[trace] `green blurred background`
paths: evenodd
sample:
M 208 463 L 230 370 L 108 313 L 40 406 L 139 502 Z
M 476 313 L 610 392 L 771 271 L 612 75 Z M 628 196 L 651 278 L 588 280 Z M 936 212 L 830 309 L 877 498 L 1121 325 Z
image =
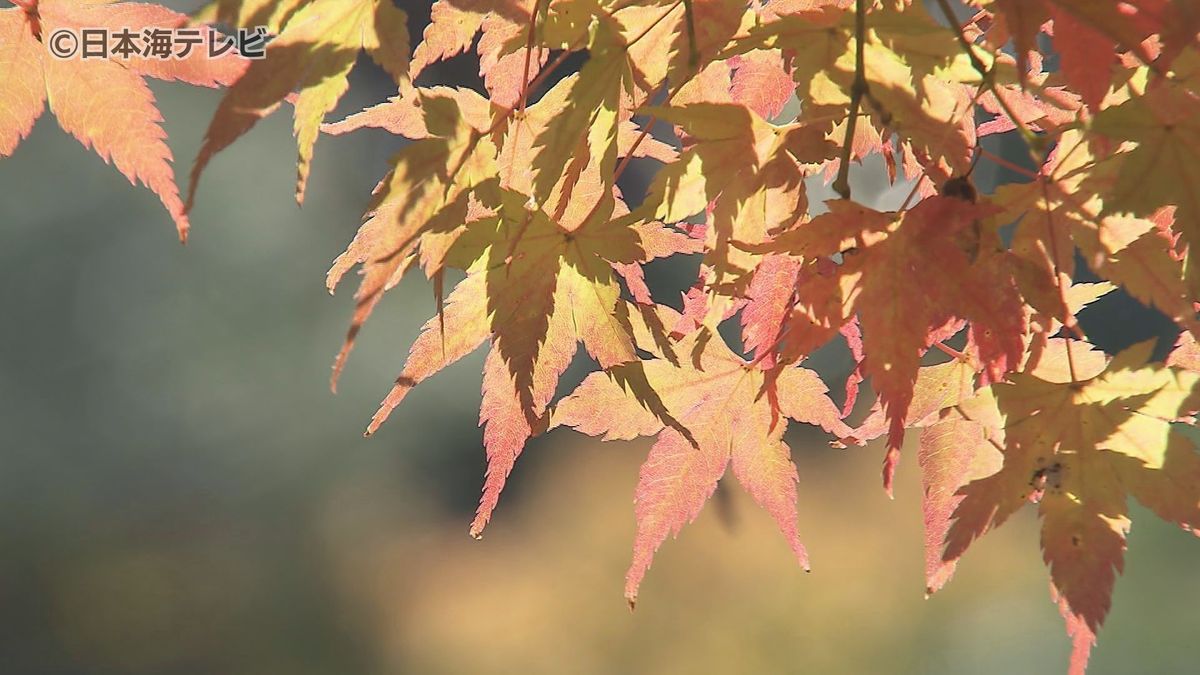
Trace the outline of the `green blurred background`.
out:
M 772 524 L 737 488 L 661 550 L 632 616 L 620 596 L 633 530 L 632 491 L 648 442 L 602 444 L 561 430 L 530 444 L 483 542 L 466 535 L 484 468 L 478 417 L 480 354 L 422 385 L 376 437 L 365 441 L 360 432 L 401 366 L 409 343 L 435 306 L 430 285 L 411 277 L 384 301 L 360 339 L 336 397 L 328 391 L 329 367 L 352 311 L 352 281 L 332 299 L 323 289 L 323 272 L 354 233 L 372 188 L 403 141 L 378 131 L 320 140 L 304 209 L 292 201 L 295 149 L 285 108 L 217 158 L 204 177 L 188 246 L 182 248 L 160 203 L 62 132 L 48 113 L 13 158 L 0 161 L 0 672 L 17 674 L 672 673 L 794 672 L 853 673 L 1063 672 L 1069 645 L 1048 590 L 1031 509 L 975 546 L 946 590 L 924 600 L 918 480 L 911 451 L 901 466 L 896 501 L 887 500 L 878 484 L 879 447 L 832 450 L 821 435 L 797 428 L 790 437 L 800 471 L 800 525 L 815 566 L 811 576 L 800 573 Z M 1137 508 L 1128 561 L 1090 673 L 1197 672 L 1200 543 Z M 154 82 L 181 177 L 185 176 L 220 94 Z M 1122 300 L 1105 301 L 1092 315 L 1095 328 L 1116 346 L 1165 331 L 1160 319 Z M 363 59 L 333 120 L 389 96 L 395 86 Z M 658 266 L 651 278 L 667 303 L 689 282 L 695 260 Z M 478 86 L 472 59 L 460 56 L 429 75 L 428 80 Z M 857 172 L 858 194 L 898 203 L 906 190 L 885 189 L 877 168 Z M 844 355 L 832 349 L 816 361 L 836 389 L 845 373 Z M 416 36 L 429 16 L 427 4 L 404 2 Z M 651 164 L 630 172 L 631 192 Z

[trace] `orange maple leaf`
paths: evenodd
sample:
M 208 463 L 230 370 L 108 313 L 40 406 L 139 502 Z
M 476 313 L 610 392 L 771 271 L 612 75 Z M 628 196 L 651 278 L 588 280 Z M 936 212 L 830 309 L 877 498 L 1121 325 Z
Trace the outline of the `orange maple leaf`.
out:
M 844 201 L 829 202 L 832 211 L 784 233 L 762 249 L 815 259 L 843 252 L 845 261 L 828 283 L 800 285 L 796 292 L 824 305 L 835 298 L 843 307 L 822 312 L 823 340 L 857 312 L 863 333 L 864 371 L 871 379 L 890 422 L 887 458 L 884 467 L 884 483 L 889 492 L 922 355 L 931 345 L 956 333 L 965 319 L 971 323 L 970 338 L 990 379 L 998 379 L 1017 365 L 1024 348 L 1021 338 L 1025 331 L 1021 299 L 1003 258 L 987 252 L 980 244 L 979 220 L 991 210 L 954 197 L 930 197 L 903 214 L 879 212 Z M 810 313 L 796 317 L 801 324 L 814 319 Z M 830 294 L 829 284 L 840 290 Z
M 636 494 L 638 524 L 632 563 L 626 576 L 625 595 L 631 606 L 636 602 L 638 588 L 660 544 L 696 517 L 730 464 L 739 481 L 775 519 L 801 565 L 808 570 L 808 556 L 800 541 L 796 523 L 796 470 L 783 437 L 789 418 L 819 426 L 836 435 L 848 432 L 818 375 L 810 370 L 793 366 L 767 372 L 733 354 L 719 337 L 701 330 L 674 346 L 678 359 L 661 358 L 619 366 L 606 373 L 593 373 L 554 408 L 552 426 L 569 426 L 587 434 L 613 440 L 658 435 L 642 468 Z M 645 391 L 652 391 L 656 398 L 648 404 Z
M 1194 41 L 1200 25 L 1200 16 L 1191 0 L 1128 0 L 1124 2 L 1098 2 L 1094 0 L 975 0 L 975 4 L 991 9 L 1000 20 L 992 28 L 990 39 L 999 46 L 1011 38 L 1015 45 L 1020 73 L 1025 74 L 1029 52 L 1037 52 L 1036 36 L 1049 21 L 1053 21 L 1053 43 L 1055 51 L 1061 56 L 1063 76 L 1074 92 L 1078 93 L 1093 112 L 1097 111 L 1112 82 L 1119 51 L 1129 51 L 1144 63 L 1164 72 L 1180 49 Z M 1159 58 L 1144 42 L 1153 35 L 1159 35 L 1169 48 Z
M 175 223 L 181 241 L 186 241 L 189 223 L 170 164 L 172 157 L 155 100 L 144 78 L 176 80 L 199 86 L 218 87 L 235 81 L 245 69 L 246 61 L 234 55 L 211 59 L 205 47 L 194 48 L 185 58 L 161 59 L 149 56 L 90 58 L 58 58 L 43 41 L 64 30 L 78 37 L 85 28 L 112 31 L 127 29 L 136 34 L 152 28 L 175 29 L 188 24 L 188 17 L 157 5 L 136 3 L 91 4 L 65 0 L 24 0 L 15 8 L 0 10 L 0 133 L 0 157 L 12 155 L 45 109 L 47 101 L 61 128 L 119 170 L 129 181 L 142 183 L 158 196 Z

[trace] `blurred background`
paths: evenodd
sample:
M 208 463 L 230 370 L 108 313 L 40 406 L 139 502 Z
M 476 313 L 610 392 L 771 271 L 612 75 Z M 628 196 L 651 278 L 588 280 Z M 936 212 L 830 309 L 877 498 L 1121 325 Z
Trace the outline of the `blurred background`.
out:
M 369 441 L 360 432 L 403 364 L 409 343 L 435 307 L 430 285 L 413 276 L 385 299 L 364 332 L 335 396 L 328 391 L 329 368 L 352 311 L 352 280 L 332 299 L 324 290 L 324 272 L 355 232 L 368 195 L 402 141 L 377 130 L 320 139 L 305 206 L 292 201 L 295 155 L 289 109 L 283 109 L 215 159 L 201 185 L 190 244 L 183 248 L 158 200 L 81 147 L 46 114 L 14 157 L 0 162 L 0 672 L 17 674 L 672 673 L 788 672 L 857 673 L 1064 672 L 1069 645 L 1047 587 L 1032 509 L 1023 512 L 968 553 L 953 583 L 930 600 L 924 598 L 919 484 L 914 452 L 901 465 L 895 502 L 879 486 L 880 447 L 832 450 L 821 435 L 795 424 L 789 438 L 800 472 L 800 528 L 813 558 L 813 574 L 802 575 L 770 520 L 736 487 L 660 551 L 632 616 L 620 594 L 634 529 L 632 493 L 649 441 L 604 444 L 560 430 L 531 443 L 482 542 L 466 536 L 485 466 L 477 414 L 482 356 L 477 354 L 424 384 Z M 1126 567 L 1090 673 L 1195 673 L 1200 544 L 1137 507 Z M 182 181 L 220 96 L 217 92 L 153 82 Z M 1162 318 L 1116 296 L 1091 309 L 1093 333 L 1110 348 L 1170 331 Z M 395 86 L 364 58 L 334 119 L 387 98 Z M 678 307 L 678 291 L 691 283 L 697 260 L 657 265 L 650 275 L 658 297 Z M 908 190 L 884 186 L 878 165 L 855 171 L 856 194 L 894 207 Z M 421 79 L 479 87 L 474 58 L 458 57 Z M 836 392 L 848 369 L 844 354 L 832 348 L 815 359 Z M 428 4 L 403 1 L 415 37 L 428 19 Z M 655 167 L 649 163 L 627 173 L 631 194 Z M 581 361 L 563 383 L 570 388 L 588 368 Z M 1000 178 L 983 166 L 981 188 Z M 190 11 L 197 2 L 166 3 Z

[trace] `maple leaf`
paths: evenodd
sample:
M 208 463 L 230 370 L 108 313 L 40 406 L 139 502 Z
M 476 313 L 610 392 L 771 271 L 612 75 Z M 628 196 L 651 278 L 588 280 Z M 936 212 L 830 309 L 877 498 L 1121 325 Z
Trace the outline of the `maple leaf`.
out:
M 251 129 L 259 120 L 275 111 L 283 101 L 296 90 L 294 127 L 299 153 L 296 192 L 297 201 L 302 202 L 309 174 L 313 151 L 323 117 L 332 110 L 348 88 L 348 76 L 361 49 L 402 84 L 407 82 L 409 53 L 405 13 L 390 0 L 312 0 L 289 15 L 279 34 L 267 47 L 265 58 L 255 61 L 228 91 L 214 115 L 194 164 L 189 184 L 188 209 L 193 204 L 200 176 L 213 157 Z
M 468 276 L 450 295 L 443 321 L 436 317 L 427 323 L 409 355 L 409 363 L 371 422 L 368 432 L 373 434 L 416 383 L 469 352 L 490 336 L 492 347 L 484 373 L 484 401 L 481 410 L 489 466 L 483 499 L 470 532 L 477 537 L 486 526 L 507 478 L 526 441 L 545 425 L 541 421 L 560 377 L 581 342 L 590 356 L 605 369 L 636 360 L 633 341 L 635 313 L 622 301 L 612 266 L 639 262 L 647 258 L 641 243 L 641 230 L 603 215 L 568 229 L 539 210 L 530 210 L 525 195 L 505 190 L 494 215 L 481 218 L 468 226 L 446 252 L 447 263 L 468 269 Z M 439 335 L 454 335 L 455 346 L 449 349 L 439 346 Z
M 741 314 L 742 338 L 745 349 L 757 359 L 761 359 L 765 367 L 774 366 L 773 351 L 785 319 L 793 304 L 795 289 L 802 265 L 801 261 L 789 256 L 776 254 L 765 256 L 755 269 L 752 279 L 747 289 L 747 301 Z
M 265 25 L 272 34 L 277 34 L 293 13 L 314 0 L 213 0 L 198 11 L 195 16 L 200 19 L 223 22 L 234 26 L 252 28 Z
M 733 69 L 731 80 L 730 94 L 733 99 L 743 104 L 765 119 L 770 120 L 780 115 L 793 94 L 793 84 L 790 72 L 786 68 L 780 50 L 760 50 L 730 59 L 730 64 Z
M 844 7 L 804 7 L 781 12 L 770 3 L 764 9 L 765 20 L 750 28 L 745 37 L 737 41 L 729 51 L 730 56 L 759 52 L 765 49 L 780 49 L 790 69 L 793 80 L 800 85 L 795 94 L 802 100 L 817 103 L 826 102 L 824 91 L 831 83 L 827 72 L 838 59 L 849 50 L 854 36 L 847 23 L 848 13 Z
M 418 96 L 416 106 L 405 102 L 404 107 L 420 110 L 419 128 L 422 138 L 402 149 L 393 159 L 393 168 L 377 188 L 365 221 L 344 253 L 335 260 L 327 276 L 327 287 L 332 292 L 344 275 L 357 264 L 363 265 L 363 278 L 355 295 L 357 308 L 344 344 L 335 362 L 331 384 L 334 388 L 357 334 L 385 292 L 397 283 L 413 260 L 411 255 L 420 244 L 440 236 L 441 250 L 448 248 L 463 225 L 483 218 L 492 211 L 470 197 L 470 189 L 494 178 L 497 151 L 493 142 L 462 113 L 457 97 L 436 90 Z M 432 275 L 440 275 L 442 264 L 431 259 L 436 255 L 429 252 L 427 268 Z M 474 123 L 482 125 L 487 119 L 475 119 Z
M 1200 251 L 1200 168 L 1200 123 L 1193 113 L 1200 100 L 1199 96 L 1179 86 L 1165 85 L 1147 90 L 1144 95 L 1131 98 L 1122 104 L 1102 111 L 1096 118 L 1094 130 L 1112 139 L 1136 142 L 1135 148 L 1116 156 L 1120 166 L 1115 185 L 1104 203 L 1106 213 L 1130 212 L 1136 215 L 1149 215 L 1165 206 L 1175 206 L 1176 230 L 1187 244 Z M 1187 273 L 1193 294 L 1200 285 L 1200 271 L 1194 254 L 1189 256 Z
M 364 128 L 378 128 L 412 140 L 420 140 L 436 135 L 430 131 L 425 120 L 424 102 L 431 98 L 449 98 L 453 100 L 459 112 L 469 125 L 480 131 L 488 130 L 492 123 L 493 106 L 488 99 L 469 89 L 436 86 L 432 87 L 405 87 L 395 96 L 336 122 L 322 124 L 321 131 L 331 135 L 341 135 Z
M 1176 344 L 1166 359 L 1166 365 L 1172 366 L 1200 373 L 1200 345 L 1197 341 L 1194 334 L 1190 332 L 1181 332 L 1178 338 Z
M 422 40 L 416 45 L 410 65 L 410 78 L 415 79 L 430 64 L 452 57 L 469 49 L 489 12 L 489 5 L 496 4 L 475 0 L 439 0 L 430 6 L 430 22 L 424 31 Z
M 535 20 L 534 9 L 540 7 L 540 13 L 548 11 L 547 3 L 542 0 L 503 0 L 496 2 L 482 2 L 478 0 L 438 0 L 431 6 L 431 20 L 414 52 L 409 75 L 414 80 L 432 64 L 452 57 L 468 50 L 479 34 L 476 50 L 479 60 L 479 71 L 492 102 L 500 107 L 512 108 L 518 105 L 533 72 L 545 64 L 547 57 L 546 49 L 530 49 L 530 28 Z
M 569 426 L 584 433 L 612 440 L 658 435 L 641 472 L 636 494 L 638 524 L 633 559 L 626 577 L 625 596 L 632 606 L 636 601 L 638 588 L 660 544 L 696 517 L 730 464 L 737 479 L 774 518 L 801 565 L 808 570 L 808 558 L 796 528 L 796 470 L 783 437 L 788 418 L 820 426 L 836 435 L 848 431 L 816 373 L 792 366 L 768 373 L 734 355 L 720 338 L 702 331 L 677 344 L 678 362 L 661 358 L 612 368 L 606 373 L 593 373 L 554 408 L 552 426 Z M 666 414 L 646 406 L 629 383 L 644 379 L 658 396 Z
M 980 75 L 955 41 L 955 36 L 924 14 L 887 8 L 885 2 L 885 8 L 870 15 L 870 39 L 864 50 L 864 74 L 869 90 L 869 106 L 881 129 L 896 132 L 925 164 L 935 164 L 935 179 L 940 183 L 953 176 L 966 174 L 969 170 L 971 150 L 976 142 L 975 126 L 970 118 L 972 90 L 980 84 Z M 852 52 L 848 51 L 833 65 L 837 80 L 848 97 L 852 91 L 855 67 Z M 1004 70 L 993 66 L 986 55 L 975 55 L 989 67 L 994 81 L 1004 81 Z
M 1200 519 L 1200 457 L 1190 441 L 1173 431 L 1172 422 L 1195 409 L 1200 375 L 1160 365 L 1143 365 L 1152 343 L 1141 344 L 1116 356 L 1106 366 L 1103 359 L 1077 348 L 1073 354 L 1067 350 L 1054 368 L 1027 369 L 959 404 L 950 418 L 954 424 L 979 425 L 1003 454 L 1003 466 L 996 472 L 964 486 L 945 539 L 944 562 L 957 561 L 973 540 L 1001 524 L 1027 501 L 1038 502 L 1042 525 L 1042 555 L 1050 569 L 1053 590 L 1074 642 L 1071 672 L 1082 672 L 1099 628 L 1107 614 L 1116 573 L 1121 571 L 1130 521 L 1125 503 L 1130 494 L 1159 516 L 1193 530 Z
M 704 210 L 707 217 L 705 263 L 714 273 L 710 283 L 712 294 L 720 298 L 705 309 L 709 322 L 723 317 L 731 309 L 729 284 L 744 286 L 760 255 L 751 248 L 766 241 L 768 233 L 792 226 L 804 217 L 808 206 L 803 179 L 815 164 L 832 155 L 834 147 L 823 138 L 829 125 L 798 123 L 777 126 L 769 123 L 739 103 L 698 103 L 652 109 L 659 119 L 680 124 L 690 142 L 677 161 L 659 170 L 638 213 L 676 223 Z
M 572 81 L 565 98 L 566 104 L 544 127 L 534 140 L 534 178 L 531 195 L 539 204 L 549 199 L 551 190 L 565 177 L 568 164 L 576 164 L 575 173 L 594 156 L 600 158 L 599 173 L 606 178 L 612 175 L 615 168 L 619 94 L 627 75 L 623 60 L 614 56 L 625 46 L 616 27 L 601 21 L 588 48 L 592 55 Z
M 135 33 L 154 28 L 173 29 L 186 25 L 188 17 L 157 5 L 134 3 L 89 4 L 63 0 L 43 0 L 0 11 L 0 154 L 0 158 L 12 155 L 48 104 L 61 128 L 115 167 L 132 183 L 140 182 L 157 195 L 175 223 L 181 241 L 186 241 L 190 225 L 171 169 L 172 154 L 165 141 L 162 119 L 144 77 L 211 87 L 226 85 L 238 78 L 246 66 L 241 57 L 209 58 L 203 49 L 196 49 L 184 58 L 166 60 L 140 55 L 104 58 L 58 58 L 42 43 L 43 37 L 67 30 L 78 37 L 83 29 L 128 29 Z
M 1121 284 L 1133 297 L 1160 310 L 1187 328 L 1194 325 L 1192 304 L 1185 281 L 1184 263 L 1174 254 L 1174 241 L 1170 233 L 1171 213 L 1160 208 L 1149 219 L 1106 213 L 1113 198 L 1112 178 L 1092 170 L 1096 160 L 1082 134 L 1070 130 L 1061 136 L 1057 148 L 1030 183 L 1001 186 L 992 199 L 1002 209 L 995 219 L 998 224 L 1020 218 L 1012 243 L 1012 254 L 1025 265 L 1018 270 L 1026 300 L 1036 308 L 1075 329 L 1077 322 L 1072 313 L 1067 311 L 1061 291 L 1074 275 L 1076 245 L 1090 268 L 1100 276 Z
M 808 568 L 796 525 L 797 472 L 783 438 L 789 419 L 820 425 L 843 445 L 888 436 L 883 480 L 889 493 L 904 433 L 919 428 L 926 587 L 931 594 L 947 582 L 968 545 L 1031 500 L 1040 504 L 1043 555 L 1074 646 L 1071 669 L 1082 671 L 1108 607 L 1129 531 L 1128 497 L 1194 532 L 1200 519 L 1200 455 L 1173 425 L 1194 422 L 1200 403 L 1195 297 L 1200 290 L 1200 174 L 1196 170 L 1200 10 L 1194 0 L 973 0 L 983 10 L 965 25 L 945 27 L 914 2 L 665 0 L 437 0 L 411 58 L 404 14 L 392 0 L 212 0 L 197 18 L 277 32 L 264 61 L 51 61 L 40 43 L 44 31 L 60 28 L 178 26 L 184 18 L 152 4 L 21 0 L 0 16 L 0 155 L 12 154 L 48 102 L 62 127 L 157 193 L 184 234 L 198 179 L 213 156 L 285 102 L 294 105 L 298 155 L 297 199 L 302 198 L 318 134 L 380 128 L 408 139 L 373 192 L 362 225 L 326 276 L 330 291 L 352 268 L 362 268 L 351 326 L 334 366 L 334 384 L 359 331 L 387 292 L 416 267 L 432 282 L 437 313 L 423 325 L 399 377 L 366 430 L 373 434 L 416 385 L 486 343 L 480 415 L 488 467 L 471 534 L 481 535 L 529 438 L 561 425 L 609 440 L 655 436 L 636 489 L 637 534 L 624 592 L 631 603 L 659 545 L 695 517 L 728 469 L 773 517 L 800 563 Z M 194 168 L 186 207 L 180 201 L 145 75 L 212 86 L 236 81 L 215 114 Z M 1117 285 L 1184 328 L 1165 365 L 1145 365 L 1147 345 L 1109 358 L 1088 344 L 1076 314 Z M 363 49 L 400 84 L 395 96 L 335 123 L 323 122 L 347 90 L 348 74 Z M 849 201 L 849 163 L 881 154 L 888 181 L 915 180 L 901 208 L 889 213 Z M 642 265 L 682 254 L 703 254 L 679 313 L 656 303 Z M 840 411 L 815 373 L 797 364 L 833 340 L 844 340 L 854 362 Z M 437 63 L 474 50 L 486 91 L 416 84 Z M 1030 180 L 981 197 L 970 176 L 980 160 L 1023 173 Z M 980 137 L 1010 131 L 1020 136 L 1036 169 L 1026 170 L 980 146 Z M 581 344 L 600 368 L 556 404 L 554 392 Z M 617 183 L 634 157 L 661 163 L 644 194 L 625 195 Z M 806 181 L 822 172 L 845 197 L 812 218 Z M 879 398 L 858 429 L 843 424 L 867 376 Z M 716 329 L 736 315 L 747 359 L 732 351 Z M 1036 40 L 1049 34 L 1062 68 L 1046 68 Z M 1075 283 L 1077 258 L 1110 283 Z M 95 103 L 119 99 L 124 115 L 97 115 Z M 934 346 L 952 360 L 928 366 Z M 966 330 L 961 352 L 945 343 Z M 466 273 L 443 299 L 444 285 Z
M 952 197 L 931 197 L 903 214 L 878 212 L 841 200 L 828 203 L 831 211 L 781 235 L 763 249 L 809 258 L 822 257 L 846 251 L 845 262 L 837 268 L 834 283 L 843 289 L 834 295 L 823 284 L 797 290 L 808 297 L 837 298 L 842 307 L 826 313 L 826 330 L 836 330 L 857 312 L 862 330 L 864 373 L 870 377 L 890 422 L 887 459 L 884 468 L 884 483 L 889 492 L 922 354 L 933 344 L 956 333 L 962 319 L 970 322 L 972 339 L 980 351 L 981 362 L 993 380 L 1016 367 L 1024 347 L 1020 338 L 1025 329 L 1021 310 L 1022 302 L 1002 257 L 979 251 L 979 243 L 964 245 L 963 235 L 978 237 L 978 223 L 990 211 L 982 206 Z
M 1144 43 L 1153 34 L 1170 35 L 1172 42 L 1195 39 L 1196 17 L 1187 0 L 1132 0 L 1120 3 L 1096 2 L 1089 0 L 976 0 L 974 4 L 992 9 L 1002 21 L 993 29 L 1000 33 L 991 39 L 999 45 L 1011 38 L 1015 45 L 1020 73 L 1026 72 L 1029 52 L 1037 50 L 1036 39 L 1043 26 L 1053 19 L 1053 44 L 1062 61 L 1063 77 L 1093 111 L 1097 110 L 1109 89 L 1117 64 L 1119 51 L 1131 51 L 1143 62 L 1161 69 L 1168 66 L 1175 49 L 1165 58 L 1156 60 Z
M 564 106 L 573 78 L 565 78 L 510 125 L 504 117 L 494 122 L 494 107 L 474 92 L 443 87 L 415 88 L 324 129 L 336 135 L 367 126 L 384 128 L 417 141 L 396 154 L 393 171 L 380 183 L 361 229 L 330 270 L 326 282 L 331 291 L 350 268 L 362 263 L 364 277 L 355 296 L 358 304 L 347 338 L 334 366 L 334 385 L 359 330 L 385 292 L 393 286 L 416 259 L 409 257 L 419 248 L 424 271 L 432 278 L 440 278 L 449 249 L 470 224 L 496 213 L 477 198 L 476 188 L 499 181 L 500 187 L 525 194 L 532 193 L 532 173 L 528 170 L 534 138 Z M 563 227 L 574 228 L 587 219 L 600 219 L 605 203 L 615 216 L 626 213 L 622 202 L 605 195 L 598 162 L 591 162 L 572 180 L 586 186 L 572 195 L 557 186 L 545 208 Z M 659 141 L 636 143 L 635 125 L 626 118 L 618 128 L 617 147 L 619 154 L 671 160 L 674 150 Z M 664 234 L 661 224 L 642 223 L 631 226 L 656 249 L 648 253 L 647 260 L 691 248 L 690 243 Z M 648 303 L 648 294 L 635 263 L 614 261 L 614 267 L 624 274 L 634 275 L 630 283 Z M 459 262 L 462 269 L 469 267 L 470 260 Z M 495 141 L 502 141 L 499 156 Z
M 996 430 L 1000 423 L 989 425 L 968 417 L 964 409 L 986 419 L 986 413 L 970 402 L 977 393 L 978 367 L 965 356 L 940 364 L 922 367 L 914 384 L 914 395 L 905 418 L 905 428 L 921 428 L 918 461 L 921 471 L 923 520 L 925 535 L 926 587 L 928 595 L 940 590 L 954 573 L 957 559 L 943 559 L 944 542 L 956 507 L 962 500 L 961 488 L 970 482 L 995 473 L 1001 466 L 999 448 L 1004 436 Z M 1026 369 L 1044 377 L 1067 379 L 1069 372 L 1065 341 L 1054 337 L 1040 351 L 1027 353 Z M 843 443 L 863 444 L 888 432 L 889 422 L 885 411 L 877 402 L 868 416 Z M 1082 349 L 1077 345 L 1072 356 L 1089 372 L 1103 368 L 1104 356 L 1100 351 Z

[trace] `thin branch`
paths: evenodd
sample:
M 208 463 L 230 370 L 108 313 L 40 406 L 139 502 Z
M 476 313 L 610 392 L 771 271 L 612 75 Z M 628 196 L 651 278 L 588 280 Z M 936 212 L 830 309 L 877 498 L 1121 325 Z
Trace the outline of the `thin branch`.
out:
M 948 0 L 938 0 L 938 5 L 949 23 L 956 27 L 956 36 L 961 45 L 971 61 L 972 65 L 981 75 L 986 80 L 990 80 L 993 76 L 990 69 L 984 65 L 975 52 L 972 44 L 966 37 L 959 22 L 949 4 Z
M 841 154 L 838 174 L 831 187 L 844 199 L 851 199 L 851 190 L 848 179 L 854 139 L 862 99 L 869 89 L 865 76 L 864 54 L 865 50 L 865 0 L 856 0 L 855 7 L 856 58 L 854 79 L 851 89 L 851 97 L 845 139 Z
M 920 176 L 915 180 L 911 189 L 898 210 L 898 212 L 902 213 L 907 211 L 916 195 L 918 192 L 923 181 L 929 178 L 927 171 L 923 170 Z
M 1041 175 L 1027 168 L 1014 163 L 1001 156 L 995 154 L 979 145 L 978 150 L 980 155 L 999 166 L 1010 170 L 1032 180 L 1039 179 Z
M 614 185 L 626 169 L 636 150 L 644 139 L 649 135 L 651 130 L 658 120 L 657 116 L 651 116 L 646 122 L 640 132 L 615 169 L 612 181 Z M 683 79 L 676 88 L 668 92 L 666 97 L 660 105 L 668 105 L 696 71 L 690 70 L 688 76 Z M 660 89 L 668 84 L 664 81 Z

